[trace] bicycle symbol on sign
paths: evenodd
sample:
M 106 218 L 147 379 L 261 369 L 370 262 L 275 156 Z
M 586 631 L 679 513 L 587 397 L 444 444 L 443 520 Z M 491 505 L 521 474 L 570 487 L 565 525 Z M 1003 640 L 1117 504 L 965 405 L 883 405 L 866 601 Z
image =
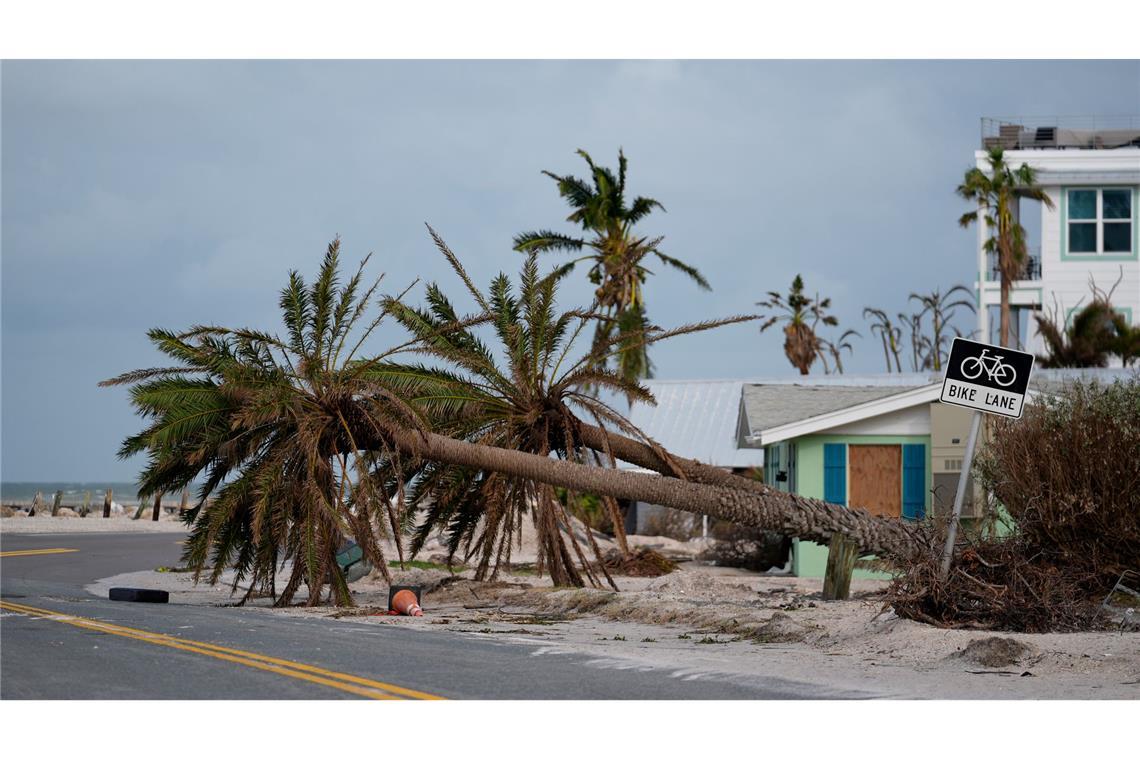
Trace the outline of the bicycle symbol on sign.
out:
M 1016 381 L 1016 372 L 1012 366 L 1004 363 L 1001 357 L 996 355 L 986 357 L 989 350 L 984 348 L 980 356 L 966 358 L 961 365 L 961 374 L 968 379 L 977 379 L 984 370 L 987 374 L 988 379 L 1003 387 L 1008 387 Z

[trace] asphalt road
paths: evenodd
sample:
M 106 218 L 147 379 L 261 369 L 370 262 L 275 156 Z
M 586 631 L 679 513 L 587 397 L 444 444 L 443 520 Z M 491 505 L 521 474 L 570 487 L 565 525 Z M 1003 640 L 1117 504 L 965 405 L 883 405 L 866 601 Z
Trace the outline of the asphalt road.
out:
M 261 610 L 177 604 L 138 604 L 114 602 L 86 594 L 83 586 L 106 576 L 178 563 L 178 534 L 4 535 L 0 553 L 0 699 L 333 699 L 337 698 L 598 699 L 799 699 L 873 696 L 778 679 L 676 679 L 666 671 L 603 668 L 578 655 L 534 656 L 536 648 L 522 643 L 396 626 L 377 626 L 330 619 L 298 619 Z M 33 553 L 52 549 L 75 549 L 69 552 Z

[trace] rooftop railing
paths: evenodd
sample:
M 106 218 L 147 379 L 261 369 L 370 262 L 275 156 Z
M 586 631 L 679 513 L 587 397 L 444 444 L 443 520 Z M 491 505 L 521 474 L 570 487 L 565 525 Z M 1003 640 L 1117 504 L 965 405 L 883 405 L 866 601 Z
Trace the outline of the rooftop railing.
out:
M 1035 116 L 1005 118 L 983 117 L 981 121 L 981 142 L 983 149 L 999 146 L 1008 150 L 1043 149 L 1110 149 L 1126 147 L 1140 147 L 1140 116 Z
M 1041 262 L 1040 247 L 1030 247 L 1021 274 L 1017 279 L 1021 281 L 1039 281 L 1041 277 Z M 986 280 L 992 282 L 1001 282 L 1001 271 L 998 265 L 998 255 L 993 252 L 987 252 L 987 259 Z

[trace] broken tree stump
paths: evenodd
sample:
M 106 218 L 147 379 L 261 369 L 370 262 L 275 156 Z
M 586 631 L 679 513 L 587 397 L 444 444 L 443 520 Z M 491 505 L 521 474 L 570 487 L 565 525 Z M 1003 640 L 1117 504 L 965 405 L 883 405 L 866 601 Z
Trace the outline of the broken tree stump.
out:
M 53 499 L 53 503 L 51 511 L 51 517 L 57 517 L 61 504 L 63 496 L 63 490 L 57 490 L 54 495 Z
M 846 536 L 839 534 L 833 534 L 830 540 L 828 556 L 825 573 L 822 598 L 826 600 L 841 600 L 848 599 L 850 594 L 850 586 L 856 560 L 858 556 L 858 544 Z
M 91 491 L 88 490 L 84 492 L 83 503 L 79 511 L 80 517 L 85 517 L 89 514 L 92 495 Z
M 38 509 L 42 509 L 43 501 L 42 492 L 37 491 L 34 497 L 32 505 L 29 511 L 29 516 L 34 516 Z
M 111 509 L 113 493 L 113 489 L 106 489 L 103 509 L 103 518 L 109 518 L 111 513 Z
M 180 506 L 179 507 L 179 516 L 183 515 L 189 508 L 189 489 L 184 489 L 182 493 Z

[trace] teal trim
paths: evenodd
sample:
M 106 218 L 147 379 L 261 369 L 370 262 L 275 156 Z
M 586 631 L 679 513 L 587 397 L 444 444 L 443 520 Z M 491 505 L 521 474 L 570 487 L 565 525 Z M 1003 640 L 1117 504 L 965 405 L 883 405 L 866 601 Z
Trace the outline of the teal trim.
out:
M 927 461 L 926 446 L 921 444 L 902 444 L 902 517 L 909 519 L 918 520 L 925 518 L 926 465 Z
M 1074 189 L 1093 189 L 1097 190 L 1129 187 L 1132 191 L 1132 215 L 1131 219 L 1133 235 L 1132 250 L 1131 254 L 1107 255 L 1099 253 L 1085 253 L 1069 254 L 1068 249 L 1068 212 L 1067 203 L 1069 186 L 1061 186 L 1060 209 L 1060 257 L 1062 261 L 1080 261 L 1113 262 L 1136 261 L 1140 258 L 1140 202 L 1140 187 L 1132 186 L 1098 185 L 1094 186 L 1070 186 Z M 1097 225 L 1103 225 L 1102 219 Z
M 824 501 L 845 506 L 847 502 L 847 445 L 840 443 L 826 443 L 824 447 Z

